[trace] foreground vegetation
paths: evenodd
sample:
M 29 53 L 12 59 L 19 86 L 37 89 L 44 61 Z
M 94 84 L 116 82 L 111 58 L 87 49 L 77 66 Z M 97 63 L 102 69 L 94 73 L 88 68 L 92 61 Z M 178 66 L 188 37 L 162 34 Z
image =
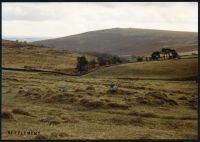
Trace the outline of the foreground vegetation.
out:
M 197 84 L 195 80 L 197 76 L 197 58 L 191 59 L 179 59 L 160 61 L 152 61 L 123 64 L 107 67 L 97 67 L 94 71 L 82 76 L 73 76 L 57 74 L 50 72 L 28 72 L 3 70 L 2 79 L 2 138 L 5 139 L 99 139 L 192 139 L 197 138 Z M 67 72 L 72 72 L 76 66 L 76 60 L 79 54 L 69 52 L 60 50 L 28 45 L 20 46 L 16 48 L 8 46 L 9 42 L 3 49 L 3 67 L 18 68 L 32 68 L 46 70 L 61 70 Z M 41 133 L 38 135 L 28 135 L 10 134 L 7 132 L 12 131 L 36 131 Z M 110 84 L 114 84 L 118 86 L 115 92 L 110 92 Z M 95 57 L 88 56 L 91 60 Z
M 3 73 L 3 112 L 8 112 L 14 117 L 11 119 L 3 118 L 2 135 L 4 139 L 37 139 L 41 138 L 46 139 L 180 139 L 184 138 L 188 139 L 197 137 L 197 84 L 193 81 L 163 81 L 141 80 L 136 81 L 112 79 L 98 79 L 73 77 L 36 73 L 13 72 L 5 71 Z M 19 135 L 9 135 L 7 130 L 25 130 L 40 131 L 40 136 L 28 135 L 23 136 Z M 110 81 L 120 84 L 116 94 L 108 94 Z M 60 90 L 63 86 L 67 88 L 67 93 Z M 14 112 L 18 109 L 17 113 Z

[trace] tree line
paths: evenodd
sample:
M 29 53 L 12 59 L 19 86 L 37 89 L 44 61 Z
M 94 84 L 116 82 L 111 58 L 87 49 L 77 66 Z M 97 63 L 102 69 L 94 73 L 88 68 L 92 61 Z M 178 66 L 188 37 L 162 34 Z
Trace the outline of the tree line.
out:
M 154 60 L 159 60 L 157 59 L 161 58 L 161 53 L 164 57 L 164 59 L 169 59 L 178 58 L 179 56 L 176 50 L 174 49 L 166 48 L 162 48 L 161 51 L 156 51 L 151 54 L 151 58 Z
M 159 60 L 160 58 L 169 59 L 179 58 L 179 56 L 176 50 L 174 49 L 166 48 L 162 48 L 161 51 L 156 51 L 152 52 L 151 56 L 148 58 L 149 57 L 145 57 L 147 61 L 148 60 Z M 137 61 L 143 61 L 143 57 L 139 57 L 138 56 Z
M 96 58 L 97 56 L 97 60 L 95 59 L 93 59 L 89 61 L 88 60 L 85 55 L 78 57 L 77 58 L 77 62 L 76 71 L 81 74 L 84 73 L 88 72 L 88 71 L 97 67 L 98 66 L 105 66 L 114 64 L 118 64 L 122 63 L 121 59 L 119 59 L 121 58 L 115 55 L 106 54 L 102 53 L 95 53 L 91 55 L 93 55 L 95 54 Z
M 130 62 L 125 60 L 124 60 L 118 56 L 117 55 L 113 55 L 104 53 L 88 52 L 87 55 L 91 55 L 97 57 L 97 59 L 93 59 L 89 61 L 88 60 L 85 55 L 78 57 L 77 58 L 77 62 L 76 71 L 81 74 L 85 73 L 92 69 L 96 68 L 98 66 L 104 66 L 118 64 Z M 176 50 L 174 49 L 166 48 L 162 48 L 161 51 L 154 51 L 151 55 L 151 57 L 145 57 L 146 58 L 145 60 L 158 60 L 163 57 L 165 59 L 170 59 L 179 58 L 179 56 Z M 144 60 L 144 57 L 138 57 L 137 56 L 137 61 L 139 62 Z

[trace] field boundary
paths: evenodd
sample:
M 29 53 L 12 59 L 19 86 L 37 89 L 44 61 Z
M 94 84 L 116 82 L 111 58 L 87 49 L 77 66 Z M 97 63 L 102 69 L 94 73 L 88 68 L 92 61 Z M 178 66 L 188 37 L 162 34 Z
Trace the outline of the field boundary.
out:
M 30 72 L 36 72 L 49 73 L 58 74 L 72 76 L 78 76 L 78 75 L 66 73 L 54 71 L 46 70 L 35 69 L 31 69 L 17 68 L 12 68 L 2 67 L 2 70 L 15 71 Z
M 96 70 L 93 70 L 85 74 L 73 74 L 61 72 L 46 70 L 34 69 L 30 69 L 16 68 L 12 68 L 2 67 L 2 70 L 14 71 L 27 72 L 35 72 L 46 73 L 57 74 L 61 75 L 74 76 L 83 76 L 92 72 Z M 114 79 L 129 80 L 156 80 L 171 81 L 195 81 L 197 80 L 197 76 L 187 76 L 189 77 L 175 78 L 141 78 L 137 77 L 133 78 L 112 78 Z

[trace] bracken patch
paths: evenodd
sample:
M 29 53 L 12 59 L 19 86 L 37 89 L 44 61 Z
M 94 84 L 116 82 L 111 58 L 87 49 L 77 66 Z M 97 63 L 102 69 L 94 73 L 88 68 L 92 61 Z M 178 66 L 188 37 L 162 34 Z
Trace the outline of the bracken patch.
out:
M 7 111 L 2 111 L 2 116 L 1 116 L 3 120 L 15 120 L 11 112 Z

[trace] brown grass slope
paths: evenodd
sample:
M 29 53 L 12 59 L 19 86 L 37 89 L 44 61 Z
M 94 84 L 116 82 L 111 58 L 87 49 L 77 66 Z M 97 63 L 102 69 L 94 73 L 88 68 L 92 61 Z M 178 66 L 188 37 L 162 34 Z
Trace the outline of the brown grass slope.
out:
M 2 67 L 7 68 L 18 68 L 33 69 L 46 70 L 55 71 L 72 72 L 76 66 L 77 58 L 80 54 L 75 53 L 60 49 L 50 48 L 42 46 L 35 46 L 30 44 L 19 42 L 21 43 L 17 43 L 13 41 L 3 40 L 2 45 L 3 45 L 2 52 Z M 89 59 L 93 57 L 89 56 L 88 56 Z
M 43 45 L 51 47 L 56 47 L 73 51 L 90 52 L 100 52 L 116 54 L 121 55 L 131 54 L 138 55 L 143 55 L 151 53 L 152 51 L 159 50 L 162 48 L 167 47 L 177 49 L 178 52 L 192 51 L 197 49 L 198 38 L 197 33 L 193 32 L 181 32 L 173 31 L 155 30 L 145 29 L 123 28 L 114 28 L 112 29 L 100 30 L 69 36 L 53 39 L 38 41 L 32 43 L 38 45 Z

